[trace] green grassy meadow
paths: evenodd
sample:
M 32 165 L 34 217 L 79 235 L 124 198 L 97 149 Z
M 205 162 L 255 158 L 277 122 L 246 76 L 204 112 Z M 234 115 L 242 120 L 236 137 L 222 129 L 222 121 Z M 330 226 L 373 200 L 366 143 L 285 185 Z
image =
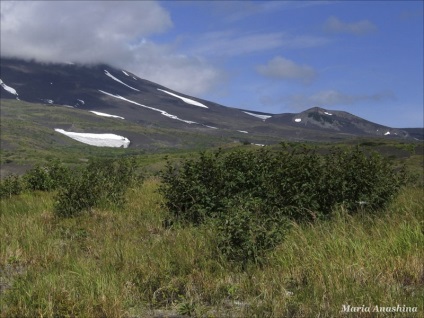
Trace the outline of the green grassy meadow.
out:
M 53 212 L 54 194 L 43 192 L 24 193 L 1 202 L 0 297 L 1 317 L 173 317 L 182 316 L 205 317 L 356 317 L 358 313 L 342 313 L 343 305 L 392 307 L 397 305 L 416 308 L 417 312 L 401 313 L 374 312 L 361 314 L 360 317 L 422 317 L 424 288 L 424 212 L 424 198 L 422 188 L 405 188 L 386 210 L 376 214 L 361 213 L 351 216 L 340 210 L 334 211 L 334 217 L 329 221 L 301 224 L 293 224 L 284 242 L 268 255 L 262 266 L 252 264 L 245 269 L 225 260 L 217 249 L 213 229 L 210 225 L 195 227 L 164 227 L 163 222 L 168 215 L 162 204 L 162 198 L 157 191 L 160 181 L 151 176 L 141 185 L 136 186 L 127 191 L 128 202 L 123 209 L 94 209 L 90 212 L 73 218 L 57 218 Z

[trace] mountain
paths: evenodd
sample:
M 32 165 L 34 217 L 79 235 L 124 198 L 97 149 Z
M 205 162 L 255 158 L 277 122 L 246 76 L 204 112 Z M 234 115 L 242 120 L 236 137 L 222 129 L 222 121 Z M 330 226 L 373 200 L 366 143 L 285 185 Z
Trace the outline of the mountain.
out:
M 2 57 L 0 70 L 1 100 L 16 100 L 44 105 L 45 112 L 50 116 L 48 121 L 38 116 L 38 124 L 49 128 L 54 135 L 63 134 L 81 142 L 102 146 L 106 145 L 139 148 L 147 148 L 161 143 L 169 146 L 189 143 L 189 138 L 210 138 L 216 140 L 249 142 L 259 144 L 269 144 L 287 140 L 333 141 L 360 136 L 380 136 L 386 138 L 413 138 L 407 130 L 391 128 L 371 122 L 343 111 L 330 111 L 322 108 L 314 107 L 299 113 L 272 114 L 229 107 L 183 94 L 139 77 L 128 70 L 118 69 L 105 64 L 89 65 L 80 65 L 71 63 L 49 64 Z M 67 108 L 69 117 L 52 116 L 62 108 Z M 85 117 L 86 124 L 77 124 L 77 118 Z M 100 126 L 95 123 L 106 118 L 108 123 Z M 116 133 L 118 125 L 120 134 Z M 101 133 L 110 135 L 94 135 Z
M 417 140 L 424 140 L 424 128 L 402 128 L 400 129 L 408 133 L 410 137 L 412 137 Z

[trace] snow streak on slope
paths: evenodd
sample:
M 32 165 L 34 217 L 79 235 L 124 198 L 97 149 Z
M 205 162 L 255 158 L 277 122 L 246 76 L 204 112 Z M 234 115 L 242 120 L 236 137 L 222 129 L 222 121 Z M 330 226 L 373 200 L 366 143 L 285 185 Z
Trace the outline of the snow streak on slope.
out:
M 188 98 L 182 97 L 175 94 L 158 88 L 158 90 L 159 90 L 173 96 L 178 98 L 189 104 L 200 107 L 204 108 L 208 108 L 207 106 L 201 103 Z
M 119 99 L 132 103 L 137 105 L 151 110 L 156 111 L 167 117 L 184 122 L 190 124 L 197 124 L 196 122 L 187 120 L 180 119 L 180 118 L 174 115 L 170 114 L 165 111 L 155 108 L 147 106 L 125 98 L 119 95 L 116 95 L 100 90 L 99 91 L 105 94 L 113 97 Z
M 55 129 L 56 132 L 63 134 L 73 139 L 86 144 L 95 146 L 100 147 L 120 147 L 127 148 L 131 142 L 125 137 L 114 134 L 102 134 L 86 133 L 82 133 L 68 132 L 62 129 Z
M 18 95 L 17 91 L 13 88 L 9 86 L 7 86 L 0 78 L 0 84 L 4 89 L 10 93 L 15 95 L 18 96 Z
M 117 78 L 115 77 L 106 70 L 104 70 L 105 74 L 114 80 L 132 89 L 136 91 L 140 91 L 139 90 L 128 85 Z
M 267 115 L 263 115 L 252 113 L 246 111 L 242 111 L 245 113 L 252 116 L 259 118 L 263 120 L 265 120 L 272 117 L 273 116 Z
M 99 116 L 108 117 L 114 118 L 125 119 L 124 117 L 113 115 L 105 113 L 94 111 L 90 111 L 90 112 L 95 114 Z

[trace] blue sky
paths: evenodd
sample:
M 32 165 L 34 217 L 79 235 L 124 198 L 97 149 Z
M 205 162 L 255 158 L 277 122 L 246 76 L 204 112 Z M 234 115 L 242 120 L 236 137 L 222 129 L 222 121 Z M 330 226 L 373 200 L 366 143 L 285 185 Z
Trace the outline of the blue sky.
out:
M 175 28 L 168 33 L 158 37 L 157 40 L 166 42 L 179 39 L 179 46 L 185 54 L 198 54 L 220 69 L 224 70 L 226 77 L 225 86 L 201 95 L 206 98 L 227 105 L 267 112 L 297 112 L 313 106 L 345 110 L 374 121 L 395 127 L 408 126 L 423 126 L 423 3 L 418 1 L 338 2 L 298 2 L 242 2 L 199 3 L 187 2 L 165 2 L 161 3 L 171 14 Z
M 393 127 L 423 127 L 423 1 L 172 1 L 69 1 L 39 1 L 23 2 L 1 1 L 1 56 L 31 57 L 44 61 L 108 62 L 180 92 L 228 106 L 273 113 L 297 112 L 316 106 L 334 110 L 344 110 L 372 121 Z

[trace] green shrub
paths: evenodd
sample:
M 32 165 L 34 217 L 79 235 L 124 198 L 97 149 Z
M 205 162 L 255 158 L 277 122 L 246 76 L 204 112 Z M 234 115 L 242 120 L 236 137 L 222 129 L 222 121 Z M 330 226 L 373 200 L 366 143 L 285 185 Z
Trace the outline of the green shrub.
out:
M 295 220 L 309 220 L 328 215 L 336 205 L 343 205 L 353 214 L 362 203 L 374 210 L 382 208 L 391 200 L 405 180 L 404 171 L 395 171 L 390 162 L 375 153 L 367 154 L 357 147 L 351 150 L 333 149 L 330 154 L 321 156 L 312 150 L 282 147 L 279 151 L 273 152 L 263 149 L 256 151 L 236 151 L 225 155 L 220 151 L 211 154 L 201 153 L 198 158 L 186 160 L 178 168 L 169 162 L 161 175 L 163 182 L 160 191 L 164 196 L 167 207 L 177 219 L 196 224 L 202 223 L 206 218 L 224 216 L 234 197 L 250 197 L 264 202 L 263 207 L 267 210 L 284 209 L 286 216 Z
M 62 186 L 67 184 L 70 178 L 71 173 L 70 169 L 66 167 L 58 161 L 54 160 L 43 166 L 38 165 L 33 168 L 27 172 L 24 176 L 26 183 L 26 188 L 33 191 L 36 190 L 45 191 L 49 191 L 54 190 Z
M 407 178 L 404 168 L 396 171 L 390 162 L 376 153 L 367 154 L 357 147 L 349 151 L 342 151 L 339 149 L 334 149 L 329 155 L 325 157 L 325 162 L 322 181 L 319 189 L 320 195 L 319 199 L 322 210 L 329 211 L 336 205 L 344 205 L 351 212 L 357 211 L 358 206 L 365 205 L 369 211 L 379 210 L 385 207 L 393 198 L 398 192 L 401 186 L 405 184 Z
M 113 160 L 95 160 L 90 162 L 85 168 L 75 172 L 73 177 L 69 181 L 67 185 L 61 188 L 57 196 L 54 210 L 57 215 L 63 217 L 70 217 L 75 216 L 79 213 L 90 209 L 97 206 L 122 206 L 125 202 L 125 193 L 128 187 L 136 180 L 140 180 L 135 172 L 136 165 L 134 160 L 127 159 Z
M 283 145 L 282 149 L 273 152 L 263 149 L 256 151 L 236 151 L 224 154 L 220 151 L 213 153 L 201 153 L 198 158 L 189 159 L 176 166 L 168 162 L 166 168 L 162 173 L 162 183 L 160 190 L 165 199 L 165 204 L 174 218 L 169 223 L 176 220 L 184 223 L 199 224 L 213 220 L 216 224 L 219 246 L 224 255 L 233 260 L 251 260 L 258 263 L 264 252 L 275 246 L 282 240 L 288 219 L 296 221 L 312 221 L 316 219 L 329 217 L 336 206 L 342 205 L 352 214 L 364 205 L 370 210 L 377 210 L 382 208 L 391 200 L 405 180 L 403 171 L 395 171 L 389 161 L 374 153 L 368 154 L 357 148 L 349 150 L 333 149 L 330 154 L 321 156 L 314 151 L 299 147 L 293 148 Z
M 23 191 L 24 187 L 23 185 L 22 178 L 16 175 L 12 174 L 4 178 L 0 183 L 0 198 L 5 198 L 9 197 L 9 198 L 13 195 L 17 195 L 19 194 Z
M 238 197 L 232 201 L 232 206 L 228 207 L 228 212 L 226 216 L 213 221 L 216 228 L 216 238 L 219 248 L 222 253 L 228 260 L 240 263 L 244 266 L 250 262 L 257 264 L 261 264 L 266 253 L 271 250 L 283 241 L 284 236 L 289 226 L 289 223 L 285 216 L 283 211 L 274 209 L 273 213 L 269 213 L 269 209 L 264 206 L 264 201 L 258 199 L 242 197 Z

